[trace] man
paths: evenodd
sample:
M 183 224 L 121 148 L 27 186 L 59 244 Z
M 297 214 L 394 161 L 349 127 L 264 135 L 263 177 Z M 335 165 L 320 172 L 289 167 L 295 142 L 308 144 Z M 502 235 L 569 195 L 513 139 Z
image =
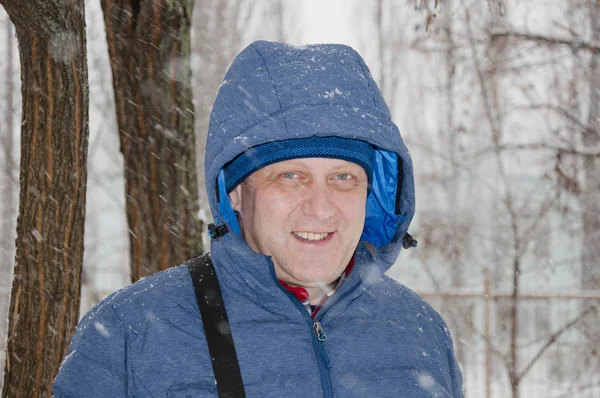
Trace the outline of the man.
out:
M 313 45 L 299 48 L 280 43 L 254 42 L 237 56 L 225 77 L 214 104 L 207 141 L 205 165 L 207 191 L 216 226 L 212 228 L 211 255 L 225 303 L 246 397 L 462 397 L 462 377 L 454 356 L 450 334 L 440 316 L 413 292 L 382 274 L 395 262 L 401 247 L 412 243 L 407 230 L 414 213 L 414 189 L 411 159 L 367 66 L 354 50 L 344 45 Z M 214 373 L 189 270 L 182 266 L 151 276 L 108 297 L 82 319 L 53 388 L 57 397 L 94 396 L 217 397 Z

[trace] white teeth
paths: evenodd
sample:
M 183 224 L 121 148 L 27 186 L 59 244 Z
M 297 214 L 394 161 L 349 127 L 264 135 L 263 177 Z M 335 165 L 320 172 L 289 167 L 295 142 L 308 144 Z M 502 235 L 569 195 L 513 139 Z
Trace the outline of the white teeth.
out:
M 303 239 L 312 241 L 316 241 L 324 239 L 328 236 L 328 233 L 322 233 L 302 232 L 293 232 L 295 235 Z

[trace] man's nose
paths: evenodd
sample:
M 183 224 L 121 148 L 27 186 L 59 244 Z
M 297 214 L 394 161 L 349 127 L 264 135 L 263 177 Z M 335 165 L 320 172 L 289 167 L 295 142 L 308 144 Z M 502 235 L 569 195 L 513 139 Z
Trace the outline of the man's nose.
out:
M 319 220 L 326 220 L 332 217 L 336 212 L 336 206 L 331 196 L 331 193 L 326 184 L 314 184 L 307 192 L 303 205 L 303 210 L 306 215 L 311 216 Z

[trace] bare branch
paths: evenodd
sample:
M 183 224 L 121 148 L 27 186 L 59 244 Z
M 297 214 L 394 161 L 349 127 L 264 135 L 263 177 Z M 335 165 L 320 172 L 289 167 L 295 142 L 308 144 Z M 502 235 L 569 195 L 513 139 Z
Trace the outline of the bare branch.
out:
M 558 396 L 553 397 L 555 398 L 564 398 L 573 397 L 575 393 L 576 394 L 584 392 L 588 390 L 591 390 L 600 386 L 600 382 L 594 382 L 579 386 L 575 389 L 569 389 L 569 391 L 565 393 Z
M 577 116 L 567 109 L 558 105 L 552 104 L 534 104 L 526 106 L 517 106 L 510 109 L 513 110 L 547 110 L 552 111 L 561 116 L 567 119 L 571 122 L 575 124 L 580 128 L 586 132 L 592 134 L 598 134 L 599 132 L 593 129 L 586 124 L 581 121 Z
M 548 214 L 555 204 L 555 197 L 550 190 L 547 195 L 544 201 L 539 207 L 537 213 L 533 219 L 532 224 L 522 229 L 524 231 L 532 231 L 536 230 L 541 222 Z M 521 251 L 516 255 L 520 256 L 524 255 L 533 240 L 533 235 L 528 237 L 526 232 L 523 232 L 519 239 L 524 243 L 521 247 Z M 528 205 L 525 203 L 524 207 Z M 530 201 L 527 202 L 531 203 Z
M 498 147 L 494 146 L 486 147 L 475 153 L 473 157 L 475 159 L 483 155 L 498 150 L 545 150 L 561 152 L 565 154 L 594 157 L 600 156 L 600 147 L 579 147 L 570 142 L 568 146 L 563 146 L 555 144 L 551 144 L 544 142 L 536 142 L 534 143 L 525 143 L 519 144 L 501 143 Z M 553 112 L 563 117 L 576 126 L 584 132 L 591 135 L 600 135 L 600 131 L 594 129 L 583 122 L 579 118 L 566 108 L 553 104 L 531 104 L 533 105 L 513 107 L 510 111 L 548 110 Z
M 571 47 L 574 51 L 585 50 L 595 53 L 600 52 L 600 43 L 590 42 L 576 38 L 566 38 L 556 37 L 524 32 L 491 32 L 491 39 L 492 41 L 503 38 L 511 38 L 539 42 L 551 45 L 563 45 Z
M 553 334 L 550 337 L 543 347 L 542 347 L 529 363 L 527 367 L 516 377 L 516 383 L 518 384 L 522 378 L 526 375 L 544 353 L 549 348 L 553 345 L 560 336 L 574 326 L 584 318 L 598 307 L 598 304 L 591 306 L 584 311 L 575 318 L 563 326 L 563 327 Z
M 518 150 L 543 150 L 560 152 L 571 155 L 591 157 L 600 157 L 600 148 L 588 148 L 566 147 L 551 144 L 544 142 L 535 142 L 533 143 L 514 144 L 508 143 L 499 145 L 498 148 L 503 151 Z M 497 147 L 488 146 L 480 150 L 474 154 L 473 158 L 478 158 L 488 153 L 496 151 Z

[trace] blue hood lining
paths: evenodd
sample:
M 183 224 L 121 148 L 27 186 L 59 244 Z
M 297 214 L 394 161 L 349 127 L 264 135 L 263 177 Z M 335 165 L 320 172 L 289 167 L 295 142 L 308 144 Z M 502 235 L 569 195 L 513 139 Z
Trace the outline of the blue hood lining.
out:
M 369 242 L 378 248 L 390 244 L 395 235 L 398 227 L 407 217 L 400 212 L 400 197 L 402 177 L 402 166 L 397 154 L 392 152 L 380 149 L 374 150 L 373 175 L 373 180 L 371 192 L 367 198 L 365 223 L 361 240 Z
M 226 184 L 224 171 L 225 170 L 221 169 L 218 176 L 217 183 L 217 197 L 219 213 L 223 218 L 223 220 L 215 220 L 215 222 L 218 226 L 223 221 L 228 225 L 230 230 L 231 230 L 241 237 L 241 230 L 237 219 L 237 215 L 232 206 L 229 199 L 226 188 Z
M 400 196 L 402 180 L 402 163 L 396 153 L 376 148 L 374 152 L 372 188 L 367 198 L 365 223 L 361 240 L 371 243 L 378 248 L 391 243 L 396 233 L 398 226 L 406 220 L 406 214 L 402 213 L 400 208 L 401 202 Z M 217 197 L 219 216 L 224 219 L 215 219 L 216 224 L 226 223 L 231 231 L 241 237 L 241 232 L 236 213 L 233 209 L 226 191 L 226 183 L 223 169 L 220 169 L 217 180 Z

